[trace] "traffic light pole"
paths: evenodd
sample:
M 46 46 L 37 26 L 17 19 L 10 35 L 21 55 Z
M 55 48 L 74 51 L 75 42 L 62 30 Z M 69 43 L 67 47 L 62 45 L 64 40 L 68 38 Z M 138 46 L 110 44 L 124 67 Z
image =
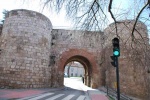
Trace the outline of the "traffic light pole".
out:
M 116 62 L 115 66 L 116 64 L 116 73 L 117 85 L 117 96 L 118 100 L 120 100 L 120 90 L 119 77 L 119 72 L 118 61 L 118 57 L 115 57 L 115 62 L 116 60 L 115 64 Z
M 110 58 L 113 58 L 114 56 L 114 63 L 110 62 L 114 65 L 113 66 L 117 67 L 116 68 L 116 74 L 117 88 L 117 96 L 118 100 L 120 100 L 120 89 L 119 85 L 120 87 L 119 80 L 119 69 L 118 62 L 118 58 L 120 55 L 120 49 L 119 44 L 119 40 L 116 36 L 116 38 L 112 39 L 113 49 L 113 57 Z

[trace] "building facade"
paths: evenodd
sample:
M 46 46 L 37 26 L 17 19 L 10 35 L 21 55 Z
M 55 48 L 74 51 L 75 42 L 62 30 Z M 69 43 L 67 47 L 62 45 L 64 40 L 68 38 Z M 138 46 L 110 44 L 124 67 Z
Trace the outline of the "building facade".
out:
M 72 64 L 67 64 L 65 67 L 65 69 L 64 73 L 69 77 L 83 77 L 85 73 L 84 68 L 81 64 L 77 62 L 73 62 Z

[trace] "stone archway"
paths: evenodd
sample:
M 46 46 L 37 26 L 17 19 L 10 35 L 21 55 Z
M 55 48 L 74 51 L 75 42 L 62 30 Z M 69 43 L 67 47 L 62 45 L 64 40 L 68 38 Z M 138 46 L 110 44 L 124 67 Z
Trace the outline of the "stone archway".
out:
M 85 50 L 81 49 L 71 49 L 68 51 L 63 52 L 60 59 L 58 63 L 58 69 L 60 73 L 63 73 L 64 71 L 65 65 L 70 62 L 73 61 L 77 61 L 81 63 L 84 67 L 85 71 L 85 83 L 87 86 L 91 86 L 92 88 L 96 88 L 98 87 L 100 82 L 98 81 L 100 81 L 99 76 L 100 78 L 99 74 L 98 63 L 97 65 L 96 59 L 94 55 L 94 54 L 91 53 Z

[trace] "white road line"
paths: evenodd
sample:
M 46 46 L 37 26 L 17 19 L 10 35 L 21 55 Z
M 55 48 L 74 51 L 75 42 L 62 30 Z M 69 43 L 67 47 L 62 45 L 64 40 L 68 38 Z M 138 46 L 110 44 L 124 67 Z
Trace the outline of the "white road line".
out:
M 47 93 L 45 94 L 44 94 L 40 96 L 38 96 L 34 98 L 28 99 L 29 100 L 35 100 L 43 98 L 47 96 L 49 96 L 55 93 Z
M 84 100 L 85 98 L 86 97 L 82 95 L 80 96 L 75 100 Z
M 76 95 L 68 95 L 68 96 L 62 99 L 63 100 L 69 100 Z
M 42 95 L 43 94 L 38 94 L 36 95 L 30 96 L 19 99 L 16 100 L 27 100 L 34 97 Z
M 45 100 L 54 100 L 64 95 L 65 94 L 59 94 L 57 95 L 47 99 Z

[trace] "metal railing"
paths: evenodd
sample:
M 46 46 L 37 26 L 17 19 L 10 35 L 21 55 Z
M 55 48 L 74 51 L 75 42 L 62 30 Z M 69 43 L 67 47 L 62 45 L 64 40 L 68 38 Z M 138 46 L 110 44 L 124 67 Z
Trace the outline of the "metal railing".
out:
M 110 88 L 104 87 L 100 88 L 99 89 L 99 90 L 104 92 L 109 96 L 113 98 L 115 100 L 117 100 L 117 94 L 116 90 Z M 131 98 L 123 94 L 120 94 L 120 100 L 133 100 Z

